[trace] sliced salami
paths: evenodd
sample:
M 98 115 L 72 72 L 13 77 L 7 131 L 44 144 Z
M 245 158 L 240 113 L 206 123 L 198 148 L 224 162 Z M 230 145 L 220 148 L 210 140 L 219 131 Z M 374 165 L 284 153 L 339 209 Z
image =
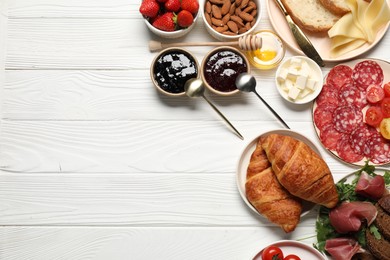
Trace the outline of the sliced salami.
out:
M 313 119 L 315 124 L 320 131 L 321 131 L 324 126 L 333 123 L 333 113 L 337 106 L 336 104 L 328 103 L 323 103 L 319 106 L 317 106 L 314 112 Z
M 352 83 L 353 82 L 352 75 L 353 71 L 352 68 L 346 65 L 338 65 L 334 67 L 333 67 L 329 72 L 326 79 L 326 83 L 332 85 L 336 88 L 339 89 L 344 85 L 348 83 Z
M 352 147 L 355 153 L 361 154 L 365 156 L 370 156 L 370 148 L 368 144 L 368 140 L 372 137 L 377 136 L 375 137 L 380 137 L 380 133 L 373 127 L 369 126 L 366 124 L 362 124 L 362 125 L 358 127 L 351 133 L 350 138 L 351 147 Z
M 373 84 L 378 85 L 382 85 L 384 77 L 383 71 L 379 64 L 377 62 L 370 60 L 367 60 L 357 63 L 353 69 L 352 76 L 353 82 L 354 80 L 354 85 L 363 90 L 366 90 L 369 86 Z
M 325 126 L 324 126 L 321 132 L 320 133 L 320 139 L 325 148 L 329 149 L 330 150 L 336 150 L 338 141 L 343 135 L 343 134 L 336 130 L 335 126 L 333 124 L 329 124 Z
M 340 88 L 339 92 L 338 92 L 341 103 L 345 105 L 353 105 L 360 109 L 366 106 L 367 105 L 367 101 L 365 91 L 363 91 L 351 83 L 347 83 Z
M 335 128 L 340 132 L 349 134 L 350 133 L 359 125 L 363 122 L 363 115 L 361 111 L 353 106 L 339 106 L 339 107 L 335 109 L 333 116 L 333 120 Z
M 316 101 L 317 105 L 320 105 L 324 103 L 330 103 L 338 105 L 340 103 L 339 98 L 338 91 L 337 89 L 325 84 L 322 89 L 319 95 L 317 96 Z
M 374 136 L 376 137 L 372 137 L 368 140 L 368 144 L 370 148 L 370 156 L 369 154 L 370 161 L 376 164 L 384 164 L 390 162 L 390 143 L 380 136 Z
M 336 150 L 340 158 L 345 161 L 351 163 L 359 162 L 359 161 L 363 160 L 364 156 L 364 155 L 355 152 L 351 145 L 350 140 L 350 136 L 348 135 L 343 135 L 338 141 Z

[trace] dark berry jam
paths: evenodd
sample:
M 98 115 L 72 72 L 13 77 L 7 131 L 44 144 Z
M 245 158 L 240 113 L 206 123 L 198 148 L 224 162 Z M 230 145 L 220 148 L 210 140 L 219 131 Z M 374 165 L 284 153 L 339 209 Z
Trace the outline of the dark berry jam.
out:
M 198 70 L 196 62 L 192 56 L 185 52 L 180 50 L 173 50 L 162 54 L 160 57 L 158 57 L 154 65 L 154 77 L 161 89 L 167 92 L 174 93 L 180 93 L 184 92 L 184 85 L 186 81 L 192 78 L 196 78 L 198 74 Z
M 204 67 L 204 75 L 205 79 L 210 86 L 215 89 L 222 92 L 228 92 L 233 91 L 237 89 L 235 82 L 238 75 L 248 71 L 247 64 L 242 55 L 237 52 L 230 50 L 222 50 L 216 52 L 209 57 Z

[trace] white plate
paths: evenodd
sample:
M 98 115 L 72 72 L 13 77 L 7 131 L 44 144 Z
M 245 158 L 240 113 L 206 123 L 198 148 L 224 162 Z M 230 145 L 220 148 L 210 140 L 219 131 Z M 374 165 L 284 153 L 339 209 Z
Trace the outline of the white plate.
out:
M 266 136 L 272 134 L 278 134 L 283 135 L 290 136 L 305 143 L 319 155 L 320 153 L 314 143 L 304 136 L 294 131 L 285 129 L 278 130 L 274 130 L 266 132 L 260 135 L 249 142 L 244 149 L 238 162 L 237 169 L 237 174 L 236 179 L 239 192 L 242 198 L 249 208 L 253 210 L 257 214 L 261 215 L 250 203 L 246 197 L 245 186 L 247 170 L 251 156 L 256 147 L 257 141 L 261 136 Z M 314 205 L 313 203 L 305 202 L 303 204 L 303 210 L 301 216 L 306 215 Z
M 383 84 L 390 82 L 390 64 L 389 62 L 377 59 L 356 59 L 358 60 L 354 60 L 343 63 L 337 64 L 340 65 L 346 65 L 352 68 L 358 63 L 365 60 L 372 60 L 378 63 L 381 67 L 383 71 L 384 77 Z M 324 145 L 323 147 L 338 159 L 343 162 L 350 165 L 360 166 L 364 166 L 367 159 L 366 157 L 361 160 L 361 161 L 353 163 L 347 162 L 340 158 L 337 153 L 336 151 L 327 149 Z M 316 102 L 314 100 L 312 108 L 312 117 L 313 125 L 317 134 L 317 136 L 321 144 L 322 144 L 320 137 L 320 132 L 318 128 L 316 126 L 314 122 L 314 112 L 317 106 Z M 375 166 L 382 165 L 386 165 L 390 164 L 390 161 L 389 163 L 381 164 L 375 164 L 371 162 L 369 163 Z M 368 106 L 368 104 L 366 107 L 362 109 L 363 115 L 364 116 L 366 109 L 367 111 Z M 327 75 L 326 75 L 323 82 L 326 83 L 326 79 Z
M 373 43 L 369 44 L 367 43 L 360 47 L 352 51 L 340 56 L 336 58 L 330 57 L 330 51 L 331 42 L 329 37 L 325 34 L 318 34 L 305 32 L 305 33 L 321 56 L 324 61 L 336 62 L 351 59 L 356 57 L 368 51 L 374 47 L 381 40 L 385 34 L 388 28 L 390 23 L 386 24 L 378 33 Z M 275 2 L 275 0 L 267 0 L 266 3 L 268 14 L 272 25 L 274 29 L 287 45 L 295 51 L 303 55 L 303 53 L 297 44 L 294 38 L 286 20 L 283 14 L 280 9 Z M 390 0 L 387 0 L 388 4 Z
M 253 256 L 253 260 L 261 260 L 261 254 L 264 249 L 269 246 L 275 246 L 279 247 L 282 251 L 284 256 L 286 256 L 290 254 L 295 254 L 303 260 L 307 259 L 308 260 L 325 260 L 326 258 L 318 251 L 312 247 L 308 245 L 301 242 L 295 241 L 285 240 L 281 240 L 268 245 L 261 250 L 254 258 Z

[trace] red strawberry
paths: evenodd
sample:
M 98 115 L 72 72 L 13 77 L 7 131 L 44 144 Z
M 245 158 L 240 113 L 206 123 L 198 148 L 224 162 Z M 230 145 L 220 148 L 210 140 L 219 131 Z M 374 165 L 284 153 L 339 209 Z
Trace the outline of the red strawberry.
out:
M 175 21 L 174 23 L 175 16 L 173 12 L 167 12 L 162 15 L 156 18 L 152 25 L 157 28 L 164 31 L 174 31 L 175 29 Z
M 186 10 L 190 12 L 194 15 L 196 15 L 199 9 L 199 4 L 198 0 L 182 0 L 181 5 L 181 9 Z
M 194 19 L 192 14 L 188 11 L 186 10 L 182 10 L 178 13 L 177 18 L 177 24 L 181 27 L 186 27 L 190 26 L 193 22 Z
M 175 12 L 179 11 L 179 10 L 181 6 L 180 0 L 167 0 L 164 5 L 164 6 L 166 10 L 166 11 L 171 12 Z
M 150 18 L 156 17 L 160 9 L 160 7 L 159 3 L 154 0 L 144 0 L 141 4 L 139 11 L 143 15 Z

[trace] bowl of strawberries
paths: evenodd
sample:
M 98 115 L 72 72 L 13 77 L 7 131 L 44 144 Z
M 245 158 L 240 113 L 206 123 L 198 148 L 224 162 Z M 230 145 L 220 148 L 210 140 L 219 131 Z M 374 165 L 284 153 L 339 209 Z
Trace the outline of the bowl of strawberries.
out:
M 157 35 L 164 38 L 177 38 L 186 35 L 195 25 L 199 12 L 199 4 L 198 0 L 142 0 L 139 11 L 143 17 L 148 28 Z

